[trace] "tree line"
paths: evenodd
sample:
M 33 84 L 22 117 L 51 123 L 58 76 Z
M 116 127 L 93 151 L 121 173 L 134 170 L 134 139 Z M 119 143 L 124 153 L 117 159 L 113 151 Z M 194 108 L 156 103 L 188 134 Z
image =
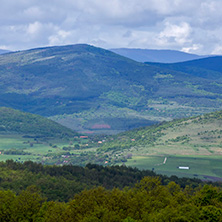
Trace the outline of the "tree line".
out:
M 204 184 L 201 180 L 193 178 L 179 178 L 175 176 L 168 177 L 163 175 L 158 175 L 154 172 L 149 170 L 139 170 L 135 168 L 123 166 L 104 166 L 93 164 L 87 164 L 85 167 L 69 165 L 60 166 L 44 165 L 35 162 L 29 161 L 22 163 L 16 162 L 12 160 L 8 160 L 5 162 L 0 162 L 0 189 L 5 190 L 11 190 L 17 194 L 20 193 L 28 187 L 34 185 L 40 190 L 43 196 L 49 200 L 58 201 L 68 201 L 76 194 L 85 189 L 90 189 L 98 186 L 102 186 L 105 188 L 110 190 L 116 188 L 122 189 L 126 187 L 132 188 L 134 185 L 146 176 L 159 176 L 162 184 L 167 185 L 170 181 L 174 181 L 183 188 L 188 185 L 194 188 Z
M 98 222 L 102 221 L 107 222 L 143 222 L 152 221 L 156 222 L 179 221 L 222 221 L 222 192 L 221 188 L 210 185 L 205 185 L 202 187 L 193 188 L 188 185 L 184 188 L 174 182 L 170 182 L 166 185 L 162 185 L 160 177 L 144 177 L 140 182 L 135 184 L 132 188 L 127 187 L 123 189 L 115 188 L 109 190 L 101 186 L 80 192 L 67 202 L 47 201 L 41 194 L 36 186 L 31 186 L 16 195 L 13 191 L 0 191 L 0 221 L 19 221 L 58 222 L 62 221 L 66 222 L 73 221 L 78 222 L 82 221 L 87 222 Z

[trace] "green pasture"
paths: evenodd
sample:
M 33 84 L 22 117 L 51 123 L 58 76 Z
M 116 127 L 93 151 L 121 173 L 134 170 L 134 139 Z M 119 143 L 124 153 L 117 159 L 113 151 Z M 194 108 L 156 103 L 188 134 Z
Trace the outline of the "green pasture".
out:
M 16 161 L 23 161 L 30 160 L 35 161 L 36 159 L 41 160 L 42 156 L 47 154 L 50 153 L 59 153 L 63 152 L 62 148 L 69 145 L 69 141 L 54 139 L 47 139 L 47 140 L 43 138 L 42 139 L 38 139 L 38 141 L 34 140 L 34 138 L 25 138 L 21 135 L 13 135 L 9 134 L 11 135 L 0 135 L 0 150 L 4 151 L 5 150 L 22 150 L 25 152 L 31 153 L 31 155 L 9 155 L 3 154 L 1 153 L 0 157 L 0 161 L 4 161 L 8 159 L 12 159 Z
M 0 135 L 0 148 L 1 150 L 8 149 L 25 149 L 30 145 L 23 143 L 28 141 L 34 141 L 33 139 L 29 139 L 25 138 L 27 139 L 24 138 L 20 135 Z
M 172 175 L 176 175 L 182 177 L 196 177 L 202 179 L 206 178 L 207 176 L 216 177 L 222 177 L 222 156 L 134 156 L 133 158 L 127 161 L 126 165 L 129 166 L 136 167 L 140 169 L 146 169 L 153 170 L 157 173 L 164 174 L 169 176 Z M 189 167 L 189 170 L 179 169 L 179 166 Z M 166 163 L 163 164 L 165 157 L 167 157 Z
M 10 160 L 19 161 L 17 162 L 22 162 L 31 160 L 32 161 L 36 161 L 37 159 L 41 161 L 41 158 L 37 156 L 31 155 L 2 155 L 1 153 L 0 158 L 0 162 L 3 161 Z
M 154 169 L 156 165 L 162 163 L 164 161 L 164 157 L 160 156 L 133 156 L 133 158 L 132 159 L 128 159 L 126 163 L 127 166 L 130 166 L 135 167 L 139 169 L 147 169 L 152 170 L 153 167 Z

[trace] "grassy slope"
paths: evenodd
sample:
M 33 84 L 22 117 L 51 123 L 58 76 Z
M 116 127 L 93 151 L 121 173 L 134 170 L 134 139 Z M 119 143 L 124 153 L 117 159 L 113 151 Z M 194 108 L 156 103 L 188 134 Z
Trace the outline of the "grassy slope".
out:
M 117 135 L 114 140 L 108 142 L 103 146 L 111 147 L 117 144 L 121 145 L 125 145 L 129 147 L 136 147 L 141 146 L 145 147 L 149 147 L 156 150 L 149 153 L 154 154 L 165 154 L 202 155 L 221 154 L 222 150 L 220 148 L 222 145 L 222 111 L 211 113 L 200 116 L 184 119 L 176 120 L 168 122 L 164 122 L 160 124 L 149 127 L 140 128 Z M 185 149 L 177 149 L 178 146 Z M 167 147 L 167 149 L 162 149 L 162 147 Z M 145 152 L 148 153 L 149 149 Z
M 220 111 L 201 116 L 168 122 L 163 123 L 155 126 L 138 129 L 123 133 L 109 139 L 100 149 L 114 156 L 119 154 L 123 155 L 132 154 L 132 159 L 128 159 L 127 165 L 134 166 L 144 169 L 150 169 L 154 168 L 158 173 L 164 173 L 169 175 L 174 174 L 187 176 L 202 175 L 200 178 L 204 179 L 204 175 L 217 177 L 221 177 L 222 157 L 222 111 Z M 191 170 L 187 171 L 179 170 L 177 166 L 189 166 Z M 166 162 L 164 163 L 165 158 L 167 158 Z
M 0 110 L 0 161 L 4 161 L 8 159 L 12 159 L 16 161 L 22 161 L 31 160 L 40 162 L 44 161 L 45 155 L 53 153 L 55 155 L 63 152 L 62 147 L 69 145 L 69 139 L 77 135 L 77 133 L 53 121 L 38 115 L 23 112 L 9 108 L 1 107 Z

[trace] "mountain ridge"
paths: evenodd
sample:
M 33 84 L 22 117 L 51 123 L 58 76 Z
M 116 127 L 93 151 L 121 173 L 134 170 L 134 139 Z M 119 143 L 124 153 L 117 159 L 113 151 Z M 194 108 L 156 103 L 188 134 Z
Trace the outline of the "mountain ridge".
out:
M 184 52 L 175 50 L 159 49 L 150 49 L 132 48 L 114 48 L 109 50 L 118 54 L 134 60 L 140 62 L 151 62 L 168 63 L 172 63 L 186 61 L 203 58 L 210 56 L 202 56 L 194 54 Z
M 178 71 L 168 68 L 159 67 L 155 64 L 146 64 L 137 62 L 104 49 L 84 44 L 76 44 L 78 45 L 59 46 L 33 49 L 0 55 L 0 106 L 5 106 L 49 117 L 56 121 L 79 131 L 90 131 L 98 133 L 104 133 L 121 131 L 144 125 L 180 117 L 196 115 L 216 110 L 221 106 L 222 90 L 220 86 L 222 80 L 218 79 L 216 83 L 220 85 L 215 86 L 215 80 L 204 78 L 180 71 Z M 94 125 L 105 126 L 110 125 L 102 130 L 95 129 Z M 216 74 L 216 70 L 211 72 Z
M 213 56 L 208 58 L 203 58 L 197 59 L 190 61 L 181 62 L 169 64 L 159 63 L 146 62 L 146 64 L 155 65 L 155 66 L 169 69 L 182 72 L 193 75 L 199 77 L 201 77 L 209 79 L 219 79 L 221 78 L 222 66 L 221 64 L 222 60 L 222 56 Z
M 12 51 L 1 49 L 0 50 L 0 54 L 10 53 Z

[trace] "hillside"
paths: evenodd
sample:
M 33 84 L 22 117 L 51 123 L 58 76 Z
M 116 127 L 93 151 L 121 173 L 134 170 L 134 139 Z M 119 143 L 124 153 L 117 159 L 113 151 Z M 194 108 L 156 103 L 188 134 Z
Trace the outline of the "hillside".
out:
M 155 168 L 160 173 L 193 176 L 201 175 L 218 177 L 222 176 L 221 172 L 222 136 L 222 111 L 219 111 L 195 117 L 171 121 L 148 127 L 137 129 L 119 134 L 106 140 L 107 141 L 100 146 L 99 150 L 110 154 L 115 159 L 117 159 L 119 155 L 128 158 L 127 165 L 134 166 L 145 169 L 150 169 Z M 181 172 L 178 168 L 179 165 L 191 167 L 190 171 Z
M 221 74 L 222 70 L 222 56 L 214 56 L 216 57 L 212 57 L 206 58 L 193 60 L 191 61 L 175 63 L 171 64 L 153 63 L 149 63 L 147 62 L 146 64 L 154 65 L 158 67 L 165 68 L 182 72 L 189 74 L 191 74 L 193 76 L 199 77 L 207 79 L 215 80 L 220 79 L 222 78 Z
M 146 49 L 126 48 L 117 48 L 115 49 L 110 49 L 110 51 L 134 60 L 138 62 L 150 62 L 169 63 L 173 63 L 186 61 L 203 58 L 208 56 L 201 56 L 180 51 L 172 50 L 164 50 Z
M 220 149 L 222 142 L 222 111 L 218 111 L 200 116 L 166 122 L 151 126 L 132 130 L 116 135 L 116 140 L 113 140 L 103 146 L 112 147 L 111 143 L 116 147 L 122 147 L 126 144 L 126 147 L 149 146 L 153 148 L 152 154 L 165 154 L 167 155 L 179 153 L 182 151 L 179 148 L 177 152 L 175 148 L 179 146 L 186 147 L 186 151 L 184 151 L 183 155 L 213 155 L 211 154 L 219 155 L 222 153 L 222 149 Z M 199 147 L 195 150 L 194 147 Z M 166 147 L 163 149 L 160 147 Z
M 66 136 L 70 137 L 76 135 L 76 133 L 69 129 L 53 121 L 38 115 L 23 112 L 9 108 L 4 107 L 0 107 L 0 134 L 20 134 L 24 135 L 47 137 L 62 137 Z
M 69 137 L 70 134 L 60 133 L 53 139 L 49 139 L 39 138 L 39 136 L 32 137 L 28 136 L 24 130 L 18 135 L 27 135 L 25 136 L 9 136 L 5 129 L 0 133 L 0 155 L 0 160 L 4 161 L 11 158 L 17 162 L 23 162 L 27 160 L 35 161 L 49 165 L 75 165 L 84 166 L 89 163 L 94 164 L 100 164 L 105 166 L 120 165 L 124 164 L 128 166 L 151 170 L 159 174 L 170 175 L 176 175 L 182 177 L 195 177 L 204 180 L 221 181 L 222 155 L 222 111 L 212 113 L 203 115 L 196 117 L 180 119 L 146 127 L 136 129 L 119 134 L 110 136 L 104 135 L 97 135 L 90 137 L 77 135 Z M 23 118 L 15 116 L 14 112 L 7 111 L 11 117 L 12 127 L 9 123 L 5 124 L 16 129 L 9 131 L 14 134 L 16 130 L 21 132 L 21 128 L 22 124 L 17 121 Z M 41 130 L 33 124 L 31 124 L 34 120 L 30 119 L 26 128 L 30 132 L 30 125 L 37 129 L 37 136 L 41 133 L 42 137 L 50 134 Z M 186 170 L 180 170 L 179 166 L 186 167 Z M 43 124 L 40 129 L 44 129 Z M 54 131 L 52 135 L 57 135 Z M 25 119 L 28 119 L 25 114 Z
M 4 54 L 0 56 L 0 82 L 1 86 L 0 95 L 0 106 L 5 106 L 49 117 L 54 120 L 68 127 L 82 132 L 99 133 L 115 133 L 141 126 L 150 125 L 165 120 L 196 115 L 216 110 L 220 108 L 222 104 L 222 79 L 215 80 L 203 78 L 190 74 L 148 64 L 139 63 L 116 54 L 107 50 L 87 45 L 76 45 L 42 48 Z

